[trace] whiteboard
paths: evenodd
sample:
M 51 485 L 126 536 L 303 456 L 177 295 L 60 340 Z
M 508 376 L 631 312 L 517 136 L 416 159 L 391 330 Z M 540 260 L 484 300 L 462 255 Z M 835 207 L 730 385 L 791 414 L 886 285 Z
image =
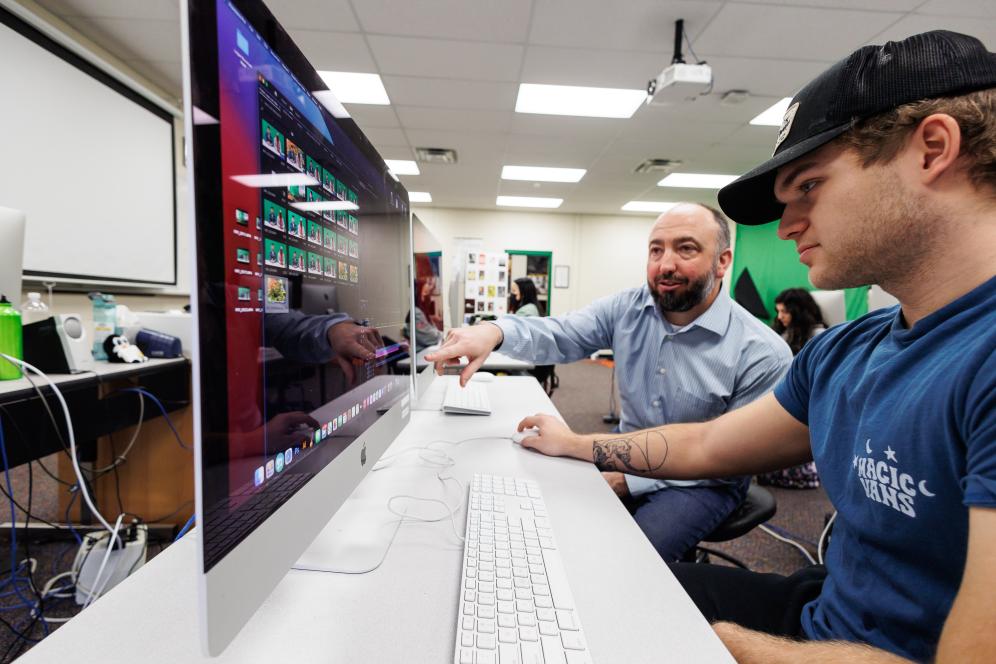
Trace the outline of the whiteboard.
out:
M 25 211 L 27 222 L 24 253 L 24 274 L 30 278 L 130 285 L 176 285 L 176 220 L 173 123 L 171 116 L 0 8 L 0 91 L 0 206 Z

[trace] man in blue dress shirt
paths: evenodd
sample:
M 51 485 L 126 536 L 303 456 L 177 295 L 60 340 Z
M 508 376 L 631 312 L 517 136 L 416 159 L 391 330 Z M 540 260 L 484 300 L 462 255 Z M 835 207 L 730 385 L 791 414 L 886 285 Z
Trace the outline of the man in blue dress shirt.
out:
M 439 350 L 426 358 L 440 365 L 466 355 L 470 361 L 460 378 L 464 383 L 498 345 L 503 354 L 541 364 L 567 363 L 581 359 L 602 348 L 612 348 L 622 405 L 620 431 L 627 432 L 668 423 L 701 422 L 743 406 L 770 391 L 783 376 L 791 361 L 791 350 L 777 334 L 729 298 L 721 283 L 732 259 L 728 222 L 719 211 L 697 204 L 679 204 L 658 218 L 648 238 L 647 284 L 598 300 L 586 307 L 559 317 L 503 317 L 495 323 L 454 330 Z M 603 475 L 633 514 L 637 522 L 664 560 L 677 560 L 719 525 L 742 501 L 749 478 L 658 480 L 612 471 Z
M 827 493 L 837 510 L 825 566 L 810 566 L 788 577 L 710 565 L 675 565 L 671 568 L 738 662 L 974 663 L 996 661 L 996 368 L 996 57 L 978 39 L 943 30 L 857 50 L 804 87 L 788 105 L 772 158 L 720 191 L 719 202 L 738 224 L 760 224 L 778 219 L 778 236 L 794 242 L 815 286 L 841 288 L 877 283 L 900 303 L 828 330 L 806 344 L 773 394 L 706 424 L 669 426 L 622 436 L 577 436 L 549 415 L 526 418 L 519 427 L 540 426 L 541 434 L 523 443 L 543 452 L 592 460 L 602 469 L 622 468 L 651 477 L 695 477 L 764 472 L 815 460 Z

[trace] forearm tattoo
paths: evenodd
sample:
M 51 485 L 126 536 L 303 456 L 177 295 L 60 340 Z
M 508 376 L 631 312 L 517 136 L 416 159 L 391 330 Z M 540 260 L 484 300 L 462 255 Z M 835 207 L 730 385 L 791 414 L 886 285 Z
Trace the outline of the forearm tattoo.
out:
M 661 431 L 649 431 L 618 438 L 593 442 L 593 459 L 597 468 L 602 471 L 616 471 L 633 473 L 643 475 L 653 473 L 664 466 L 669 452 L 668 442 Z

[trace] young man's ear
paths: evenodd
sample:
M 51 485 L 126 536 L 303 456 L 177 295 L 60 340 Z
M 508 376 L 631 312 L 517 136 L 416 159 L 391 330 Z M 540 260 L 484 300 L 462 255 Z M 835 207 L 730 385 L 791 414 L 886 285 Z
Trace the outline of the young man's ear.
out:
M 909 148 L 915 151 L 920 182 L 926 186 L 932 185 L 943 175 L 951 172 L 960 154 L 962 137 L 960 127 L 955 119 L 946 114 L 939 113 L 928 116 L 921 121 L 911 137 Z

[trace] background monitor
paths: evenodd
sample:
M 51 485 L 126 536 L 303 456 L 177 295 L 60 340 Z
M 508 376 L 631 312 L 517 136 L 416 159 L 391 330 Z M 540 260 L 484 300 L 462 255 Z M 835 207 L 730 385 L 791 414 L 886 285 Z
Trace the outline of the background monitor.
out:
M 21 211 L 8 208 L 0 207 L 0 292 L 19 310 L 21 299 L 24 241 L 25 233 L 25 214 Z
M 417 353 L 424 354 L 425 349 L 441 341 L 444 329 L 443 319 L 442 252 L 442 245 L 415 214 L 412 214 L 412 235 L 413 295 L 414 307 L 412 311 L 413 324 L 415 330 L 413 347 Z M 424 394 L 435 375 L 431 365 L 415 373 L 415 387 L 417 396 Z M 409 342 L 413 341 L 410 333 Z
M 337 287 L 333 284 L 321 284 L 306 282 L 301 284 L 301 312 L 312 315 L 321 315 L 335 313 L 340 311 L 337 292 Z
M 188 0 L 183 6 L 186 132 L 190 144 L 196 266 L 194 375 L 196 503 L 198 525 L 200 611 L 205 650 L 216 655 L 229 643 L 298 558 L 314 542 L 337 509 L 410 418 L 411 380 L 391 372 L 394 361 L 409 353 L 400 333 L 411 303 L 409 268 L 411 228 L 408 196 L 354 122 L 345 115 L 316 72 L 264 5 L 254 0 Z M 328 342 L 339 318 L 311 306 L 313 292 L 333 292 L 337 310 L 377 333 L 376 359 L 362 362 L 342 348 L 333 356 Z
M 814 299 L 821 310 L 824 320 L 828 327 L 842 323 L 847 321 L 846 312 L 845 291 L 841 290 L 828 291 L 814 290 L 809 293 Z

